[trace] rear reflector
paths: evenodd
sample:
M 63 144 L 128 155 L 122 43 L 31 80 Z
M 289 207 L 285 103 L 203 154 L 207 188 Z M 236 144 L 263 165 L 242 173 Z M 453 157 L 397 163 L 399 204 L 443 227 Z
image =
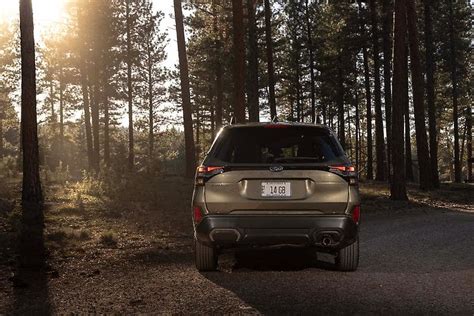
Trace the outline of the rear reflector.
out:
M 353 210 L 352 217 L 352 218 L 356 224 L 358 224 L 360 219 L 360 205 L 356 205 Z
M 197 224 L 202 220 L 203 216 L 201 208 L 197 206 L 194 206 L 193 209 L 193 215 L 194 223 Z

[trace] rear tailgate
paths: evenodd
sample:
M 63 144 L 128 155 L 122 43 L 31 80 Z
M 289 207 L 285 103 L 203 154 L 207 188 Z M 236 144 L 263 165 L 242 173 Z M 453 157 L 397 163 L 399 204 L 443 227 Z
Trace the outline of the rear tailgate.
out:
M 204 190 L 206 205 L 209 212 L 215 214 L 226 214 L 230 213 L 237 214 L 289 213 L 294 214 L 303 213 L 340 214 L 345 212 L 348 201 L 348 183 L 341 177 L 328 171 L 318 170 L 284 170 L 280 172 L 272 172 L 268 170 L 235 170 L 216 175 L 206 182 Z M 291 193 L 286 196 L 273 197 L 263 195 L 262 190 L 262 183 L 283 183 L 291 188 Z

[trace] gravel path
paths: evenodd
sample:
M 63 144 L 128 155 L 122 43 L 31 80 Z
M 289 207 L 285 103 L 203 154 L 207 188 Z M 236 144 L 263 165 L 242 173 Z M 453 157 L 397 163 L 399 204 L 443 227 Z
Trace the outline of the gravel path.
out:
M 51 260 L 52 269 L 38 275 L 26 276 L 26 286 L 0 287 L 7 294 L 0 302 L 0 313 L 80 313 L 219 314 L 227 313 L 250 314 L 456 314 L 474 315 L 474 214 L 418 206 L 389 212 L 385 211 L 364 214 L 361 231 L 361 260 L 359 270 L 352 273 L 342 273 L 333 270 L 330 256 L 319 255 L 317 260 L 309 253 L 294 249 L 253 252 L 226 253 L 220 259 L 221 272 L 199 273 L 194 269 L 191 242 L 191 228 L 188 211 L 180 207 L 164 216 L 155 216 L 146 223 L 123 224 L 127 218 L 109 219 L 92 223 L 90 217 L 73 216 L 60 225 L 67 225 L 71 222 L 88 225 L 92 232 L 97 227 L 108 225 L 120 233 L 116 247 L 99 246 L 93 238 L 72 253 L 55 254 Z M 171 233 L 171 226 L 177 229 Z

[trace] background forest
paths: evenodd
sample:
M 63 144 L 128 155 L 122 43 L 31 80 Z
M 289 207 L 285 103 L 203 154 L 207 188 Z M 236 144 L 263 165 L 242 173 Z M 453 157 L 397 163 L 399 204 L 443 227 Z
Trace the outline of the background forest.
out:
M 474 203 L 472 167 L 473 43 L 473 0 L 0 0 L 0 314 L 278 314 L 473 314 L 472 298 Z M 342 273 L 334 271 L 335 254 L 279 249 L 256 253 L 223 253 L 219 260 L 220 273 L 201 273 L 195 269 L 195 239 L 191 211 L 194 172 L 223 125 L 258 121 L 319 123 L 331 126 L 358 172 L 362 212 L 360 235 L 362 256 L 360 272 Z M 37 27 L 55 18 L 50 28 Z
M 187 137 L 188 177 L 193 175 L 196 160 L 201 160 L 220 127 L 235 117 L 239 121 L 267 121 L 274 117 L 281 121 L 322 123 L 334 128 L 362 179 L 387 181 L 392 173 L 392 126 L 403 133 L 404 162 L 407 181 L 420 181 L 423 188 L 437 187 L 440 181 L 472 181 L 472 4 L 468 1 L 407 1 L 408 34 L 402 34 L 405 45 L 405 67 L 408 73 L 398 94 L 393 91 L 394 25 L 394 3 L 390 1 L 313 1 L 264 0 L 229 1 L 221 0 L 184 2 L 185 18 L 176 22 L 185 26 L 188 73 L 165 66 L 167 45 L 177 45 L 169 41 L 162 25 L 164 13 L 155 11 L 149 0 L 69 0 L 67 4 L 67 19 L 62 27 L 53 29 L 37 45 L 38 124 L 41 173 L 45 181 L 58 181 L 114 175 L 114 181 L 126 178 L 130 173 L 159 174 L 182 174 L 186 163 L 184 134 L 192 129 L 192 137 Z M 21 170 L 19 109 L 20 105 L 20 42 L 18 22 L 14 21 L 0 26 L 0 175 L 4 178 L 15 177 Z M 402 119 L 395 127 L 392 117 L 395 98 L 402 98 Z M 190 105 L 181 97 L 183 75 L 189 78 Z M 190 109 L 190 117 L 183 117 L 188 129 L 183 129 L 182 104 Z M 423 177 L 423 167 L 430 168 L 428 176 Z

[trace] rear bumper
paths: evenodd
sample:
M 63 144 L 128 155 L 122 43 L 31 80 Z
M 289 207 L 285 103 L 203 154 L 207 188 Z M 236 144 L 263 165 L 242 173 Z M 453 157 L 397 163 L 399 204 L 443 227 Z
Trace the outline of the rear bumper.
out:
M 196 238 L 202 243 L 209 246 L 225 248 L 270 246 L 275 245 L 292 245 L 323 248 L 328 250 L 332 249 L 336 250 L 351 244 L 356 240 L 358 232 L 358 225 L 349 217 L 342 215 L 333 216 L 309 215 L 294 216 L 280 215 L 207 215 L 195 228 Z

